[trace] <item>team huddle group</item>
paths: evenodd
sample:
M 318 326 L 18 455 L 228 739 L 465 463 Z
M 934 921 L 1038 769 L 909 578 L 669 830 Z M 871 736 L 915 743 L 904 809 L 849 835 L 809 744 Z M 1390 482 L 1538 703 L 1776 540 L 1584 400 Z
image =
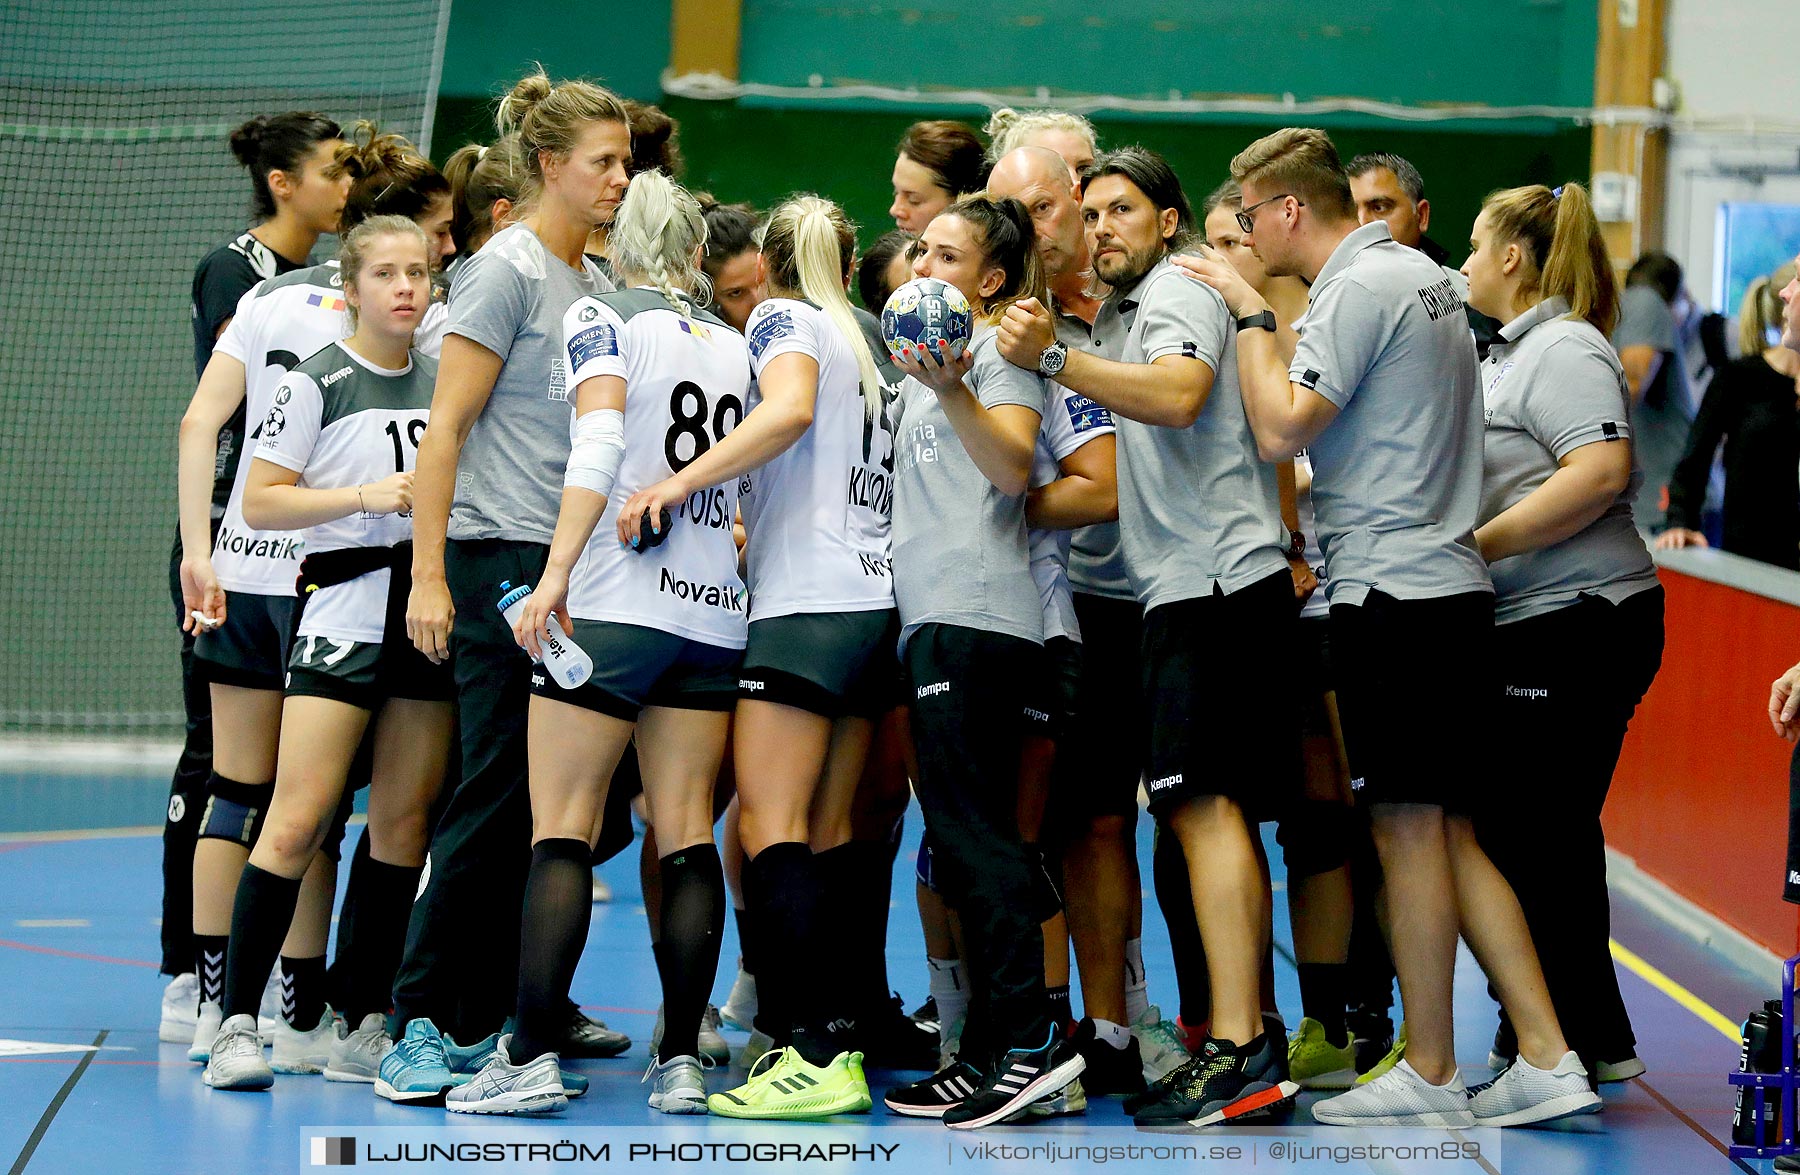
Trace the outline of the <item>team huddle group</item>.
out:
M 805 1120 L 872 1108 L 867 1069 L 910 1070 L 882 1092 L 886 1109 L 964 1130 L 1078 1113 L 1114 1094 L 1139 1124 L 1268 1121 L 1316 1088 L 1311 1117 L 1328 1125 L 1508 1126 L 1599 1110 L 1594 1085 L 1643 1073 L 1610 959 L 1600 811 L 1629 718 L 1661 662 L 1663 596 L 1635 522 L 1630 391 L 1608 336 L 1620 296 L 1584 189 L 1514 186 L 1486 198 L 1460 272 L 1428 253 L 1422 180 L 1396 155 L 1341 158 L 1323 131 L 1288 128 L 1252 142 L 1198 207 L 1163 157 L 1138 146 L 1099 151 L 1087 121 L 1059 111 L 998 112 L 983 139 L 960 123 L 919 122 L 899 144 L 892 231 L 859 257 L 855 227 L 829 198 L 797 194 L 763 214 L 682 189 L 674 125 L 658 109 L 533 73 L 499 103 L 496 142 L 460 149 L 441 172 L 402 138 L 301 113 L 254 119 L 231 138 L 253 181 L 258 224 L 202 261 L 193 286 L 198 388 L 181 426 L 176 580 L 191 724 L 167 833 L 163 1039 L 185 1041 L 215 1090 L 269 1090 L 276 1072 L 372 1083 L 378 1097 L 472 1113 L 554 1113 L 588 1086 L 565 1062 L 631 1048 L 569 998 L 597 887 L 591 869 L 642 836 L 641 878 L 662 995 L 645 1083 L 659 1112 Z M 888 901 L 905 807 L 916 796 L 926 820 L 916 877 L 932 999 L 910 1016 L 887 982 Z M 1460 933 L 1501 1005 L 1489 1082 L 1466 1088 L 1452 1051 L 1452 978 Z M 967 348 L 887 338 L 872 313 L 914 276 L 959 290 L 975 322 Z M 1134 827 L 1141 793 L 1155 822 L 1154 887 L 1172 942 L 1180 1016 L 1147 1003 Z M 1266 821 L 1279 822 L 1304 1016 L 1291 1037 L 1275 1005 Z M 368 822 L 350 864 L 334 962 L 324 958 L 349 795 L 368 786 Z M 728 907 L 744 951 L 724 1008 L 710 1004 Z M 720 1021 L 750 1031 L 740 1073 L 708 1094 L 702 1068 L 733 1060 Z M 342 241 L 334 262 L 304 264 L 324 233 Z

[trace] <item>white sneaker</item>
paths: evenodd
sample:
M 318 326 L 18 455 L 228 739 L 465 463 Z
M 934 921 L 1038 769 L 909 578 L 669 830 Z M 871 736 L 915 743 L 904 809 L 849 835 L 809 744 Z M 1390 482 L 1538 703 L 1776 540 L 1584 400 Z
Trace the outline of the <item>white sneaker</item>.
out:
M 716 1006 L 708 1004 L 703 1014 L 698 1031 L 698 1047 L 701 1057 L 718 1064 L 729 1064 L 731 1055 L 730 1047 L 721 1034 L 721 1012 Z M 659 1004 L 649 1050 L 651 1057 L 659 1054 L 664 1028 L 663 1006 Z
M 1146 1085 L 1153 1084 L 1191 1058 L 1182 1033 L 1174 1023 L 1162 1020 L 1159 1007 L 1151 1004 L 1138 1020 L 1130 1026 L 1130 1034 L 1139 1044 L 1143 1075 Z
M 537 1114 L 558 1112 L 567 1108 L 567 1099 L 561 1080 L 558 1054 L 546 1052 L 526 1065 L 516 1066 L 511 1063 L 507 1050 L 512 1040 L 511 1034 L 505 1034 L 497 1041 L 495 1054 L 468 1083 L 451 1089 L 445 1096 L 445 1107 L 451 1112 L 485 1114 Z
M 1600 1111 L 1603 1101 L 1589 1086 L 1586 1071 L 1575 1052 L 1569 1050 L 1559 1061 L 1555 1069 L 1547 1071 L 1533 1066 L 1520 1056 L 1495 1080 L 1476 1092 L 1469 1102 L 1475 1125 L 1482 1127 L 1507 1127 L 1548 1121 L 1569 1116 Z
M 327 1005 L 313 1030 L 299 1031 L 283 1020 L 270 1035 L 272 1046 L 270 1064 L 273 1071 L 280 1074 L 317 1074 L 322 1072 L 330 1060 L 333 1047 L 345 1036 L 345 1027 Z
M 679 1055 L 666 1062 L 659 1062 L 653 1057 L 642 1081 L 651 1083 L 652 1089 L 648 1099 L 649 1107 L 665 1114 L 706 1114 L 707 1108 L 702 1066 L 698 1058 L 691 1055 Z
M 373 1083 L 378 1075 L 381 1061 L 395 1045 L 386 1030 L 386 1017 L 380 1013 L 368 1013 L 363 1019 L 358 1029 L 343 1036 L 332 1045 L 328 1062 L 323 1073 L 325 1080 L 339 1082 Z
M 230 1090 L 267 1090 L 273 1083 L 273 1071 L 262 1055 L 263 1044 L 256 1029 L 256 1018 L 241 1013 L 225 1021 L 208 1050 L 209 1057 L 203 1079 L 210 1088 Z
M 198 976 L 191 972 L 173 977 L 166 986 L 162 998 L 158 1039 L 163 1042 L 180 1043 L 191 1043 L 198 1019 L 199 989 Z
M 1328 1125 L 1364 1127 L 1407 1127 L 1472 1128 L 1476 1123 L 1466 1088 L 1458 1072 L 1442 1087 L 1428 1083 L 1403 1059 L 1385 1074 L 1375 1080 L 1312 1105 L 1313 1120 Z
M 752 1028 L 747 1042 L 740 1051 L 738 1063 L 747 1069 L 753 1067 L 760 1058 L 775 1046 L 772 1037 L 758 1029 Z
M 591 903 L 610 903 L 615 895 L 609 883 L 596 874 L 592 877 Z
M 271 1036 L 276 1027 L 284 1022 L 284 988 L 279 960 L 273 969 L 265 986 L 258 1012 L 258 1020 L 259 1032 L 265 1037 Z
M 754 976 L 744 970 L 740 955 L 735 979 L 726 1001 L 719 1009 L 720 1016 L 725 1024 L 744 1031 L 752 1031 L 754 1017 L 757 1010 L 756 982 Z
M 196 1021 L 187 1055 L 190 1061 L 205 1064 L 208 1060 L 213 1042 L 219 1034 L 223 1022 L 222 1007 L 218 1002 L 208 1001 L 200 1004 L 196 1017 Z

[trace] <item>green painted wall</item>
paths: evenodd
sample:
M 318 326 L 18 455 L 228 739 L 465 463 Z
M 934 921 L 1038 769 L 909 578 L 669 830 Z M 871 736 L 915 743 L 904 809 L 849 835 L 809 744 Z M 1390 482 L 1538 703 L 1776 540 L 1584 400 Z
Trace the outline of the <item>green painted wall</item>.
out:
M 553 78 L 584 77 L 600 81 L 622 94 L 652 101 L 660 95 L 660 75 L 669 61 L 671 0 L 452 0 L 440 93 L 453 99 L 496 96 L 527 70 L 533 61 L 542 62 Z

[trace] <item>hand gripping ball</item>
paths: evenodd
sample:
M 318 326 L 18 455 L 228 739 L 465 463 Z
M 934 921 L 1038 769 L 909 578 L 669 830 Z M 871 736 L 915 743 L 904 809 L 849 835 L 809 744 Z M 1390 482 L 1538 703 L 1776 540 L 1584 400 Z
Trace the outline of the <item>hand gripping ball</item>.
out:
M 935 278 L 915 278 L 902 285 L 890 296 L 881 314 L 882 334 L 890 352 L 898 357 L 900 349 L 908 345 L 922 345 L 934 356 L 940 343 L 948 359 L 960 357 L 970 342 L 972 327 L 972 313 L 966 297 L 955 287 Z

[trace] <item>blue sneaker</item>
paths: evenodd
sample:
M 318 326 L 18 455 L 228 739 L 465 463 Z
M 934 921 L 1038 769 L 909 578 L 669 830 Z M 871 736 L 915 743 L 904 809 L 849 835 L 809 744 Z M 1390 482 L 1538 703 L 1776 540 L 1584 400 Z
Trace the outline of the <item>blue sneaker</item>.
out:
M 375 1084 L 376 1095 L 395 1103 L 420 1103 L 439 1102 L 456 1083 L 450 1067 L 444 1039 L 430 1020 L 422 1018 L 410 1021 L 402 1039 L 382 1058 Z
M 495 1033 L 482 1040 L 468 1046 L 460 1046 L 446 1033 L 443 1038 L 455 1086 L 466 1085 L 497 1052 L 501 1034 Z M 585 1075 L 561 1069 L 560 1074 L 565 1096 L 572 1100 L 584 1095 L 589 1090 L 589 1080 Z

